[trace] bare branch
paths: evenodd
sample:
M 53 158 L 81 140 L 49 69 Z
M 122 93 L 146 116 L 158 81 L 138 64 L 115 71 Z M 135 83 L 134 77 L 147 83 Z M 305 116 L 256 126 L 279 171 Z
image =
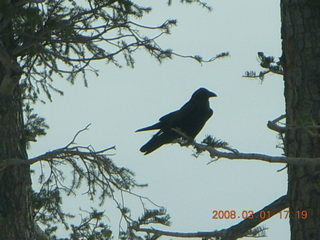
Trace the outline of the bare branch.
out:
M 90 125 L 91 125 L 91 123 L 89 124 L 84 128 L 78 131 L 75 135 L 70 143 L 66 145 L 67 148 L 72 145 L 75 144 L 75 141 L 78 136 L 83 132 L 88 130 Z
M 280 121 L 286 118 L 286 115 L 284 114 L 271 121 L 268 121 L 267 126 L 268 128 L 277 132 L 281 134 L 284 134 L 286 130 L 286 128 L 284 127 L 282 127 L 278 125 L 279 121 Z
M 222 158 L 224 158 L 232 160 L 259 160 L 271 163 L 277 163 L 298 164 L 315 164 L 319 162 L 320 158 L 312 158 L 294 157 L 290 157 L 272 156 L 264 154 L 254 153 L 243 153 L 235 151 L 233 152 L 227 152 L 219 151 L 214 148 L 204 144 L 200 144 L 194 141 L 192 144 L 196 149 L 200 151 L 200 152 L 205 151 L 209 152 L 211 158 L 217 159 Z
M 168 231 L 158 230 L 154 228 L 142 228 L 133 226 L 132 229 L 138 232 L 143 232 L 155 234 L 165 236 L 175 237 L 188 238 L 211 238 L 209 237 L 219 238 L 223 237 L 225 234 L 225 230 L 210 231 L 204 232 L 198 231 L 200 232 L 192 232 L 188 233 L 178 232 L 174 232 Z
M 132 226 L 132 229 L 138 232 L 143 232 L 172 237 L 195 238 L 206 238 L 204 239 L 212 238 L 216 238 L 222 240 L 234 240 L 250 235 L 250 230 L 257 226 L 259 224 L 263 222 L 268 219 L 261 213 L 270 213 L 270 217 L 272 217 L 280 211 L 288 207 L 287 197 L 288 196 L 284 195 L 259 211 L 256 212 L 248 218 L 235 225 L 230 227 L 226 229 L 212 231 L 183 233 L 184 232 L 172 232 L 168 231 L 158 230 L 154 228 L 142 228 L 139 226 Z
M 204 60 L 201 56 L 197 55 L 185 55 L 174 52 L 172 52 L 172 56 L 173 55 L 183 58 L 188 58 L 196 60 L 200 63 L 207 63 L 212 62 L 220 58 L 226 57 L 230 55 L 229 54 L 228 52 L 223 52 L 219 54 L 216 55 L 216 56 L 209 58 L 211 59 Z
M 182 146 L 187 146 L 192 145 L 197 151 L 199 155 L 202 152 L 207 151 L 212 159 L 209 163 L 217 160 L 221 158 L 224 158 L 232 160 L 259 160 L 271 163 L 276 163 L 299 164 L 315 164 L 319 162 L 320 158 L 314 158 L 292 157 L 273 156 L 257 153 L 243 153 L 227 145 L 227 143 L 220 141 L 223 144 L 219 144 L 219 140 L 217 146 L 210 146 L 211 143 L 203 144 L 198 143 L 194 140 L 190 138 L 179 129 L 174 128 L 173 130 L 179 134 L 183 140 L 176 141 Z M 220 148 L 228 151 L 229 152 L 216 150 Z

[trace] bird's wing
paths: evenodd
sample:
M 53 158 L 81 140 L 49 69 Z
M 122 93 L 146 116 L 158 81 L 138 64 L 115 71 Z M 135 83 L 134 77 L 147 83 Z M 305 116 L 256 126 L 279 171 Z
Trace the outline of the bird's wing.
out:
M 176 125 L 183 121 L 191 115 L 196 107 L 193 103 L 189 101 L 185 104 L 178 110 L 170 113 L 160 118 L 160 122 L 167 127 L 170 128 L 176 127 Z
M 209 105 L 203 104 L 203 102 L 195 101 L 189 101 L 179 110 L 168 116 L 163 117 L 163 119 L 160 119 L 167 128 L 174 129 L 176 128 L 180 130 L 190 138 L 194 138 L 201 130 L 205 124 L 208 119 L 212 116 L 213 112 Z
M 177 111 L 172 112 L 165 115 L 160 118 L 159 121 L 165 125 L 169 124 L 176 119 L 179 118 L 179 111 L 181 110 L 177 110 Z

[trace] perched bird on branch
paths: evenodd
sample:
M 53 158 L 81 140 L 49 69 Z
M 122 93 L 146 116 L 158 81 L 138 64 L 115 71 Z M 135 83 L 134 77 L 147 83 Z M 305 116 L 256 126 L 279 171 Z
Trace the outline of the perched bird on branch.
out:
M 188 137 L 190 139 L 194 139 L 201 130 L 205 124 L 208 119 L 212 116 L 213 112 L 209 105 L 209 98 L 218 96 L 215 93 L 211 92 L 204 88 L 200 88 L 194 92 L 190 100 L 185 104 L 178 110 L 170 113 L 160 118 L 158 123 L 147 127 L 136 130 L 136 132 L 146 131 L 153 130 L 159 130 L 147 143 L 140 148 L 140 151 L 144 153 L 145 155 L 151 153 L 165 144 L 174 143 L 178 139 L 183 136 L 177 132 L 182 132 L 184 136 Z

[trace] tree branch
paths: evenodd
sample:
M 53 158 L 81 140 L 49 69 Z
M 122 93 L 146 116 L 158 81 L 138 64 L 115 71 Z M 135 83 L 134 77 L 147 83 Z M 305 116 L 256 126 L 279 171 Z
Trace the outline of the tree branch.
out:
M 116 188 L 130 191 L 132 187 L 141 185 L 136 184 L 132 177 L 133 173 L 128 169 L 115 166 L 114 164 L 108 156 L 111 156 L 107 152 L 115 148 L 114 146 L 97 151 L 91 146 L 83 146 L 75 145 L 75 141 L 79 134 L 88 129 L 89 125 L 77 132 L 71 141 L 65 146 L 45 153 L 27 160 L 15 159 L 9 159 L 4 161 L 0 166 L 0 173 L 7 167 L 20 164 L 26 164 L 31 165 L 40 162 L 44 162 L 48 164 L 50 168 L 50 173 L 47 181 L 43 182 L 50 182 L 55 181 L 56 186 L 59 186 L 67 192 L 71 193 L 73 189 L 78 188 L 78 185 L 83 178 L 87 181 L 88 189 L 87 194 L 92 197 L 95 193 L 97 187 L 101 188 L 103 192 L 102 200 L 110 193 L 111 185 Z M 66 186 L 62 183 L 64 180 L 63 174 L 58 167 L 62 164 L 68 164 L 73 170 L 73 178 L 71 186 Z
M 126 168 L 116 166 L 108 156 L 113 155 L 107 152 L 116 147 L 111 147 L 97 151 L 91 146 L 82 146 L 76 145 L 76 140 L 79 135 L 88 129 L 90 124 L 75 134 L 71 141 L 64 146 L 29 159 L 30 160 L 12 159 L 4 161 L 5 163 L 0 165 L 0 175 L 4 168 L 18 164 L 30 164 L 39 163 L 40 168 L 36 173 L 39 177 L 41 187 L 39 191 L 33 193 L 34 211 L 34 218 L 36 223 L 46 226 L 46 233 L 51 235 L 55 231 L 51 224 L 62 223 L 68 228 L 69 224 L 66 218 L 72 218 L 75 216 L 65 212 L 61 209 L 62 199 L 61 192 L 64 192 L 67 196 L 76 194 L 80 187 L 83 195 L 87 195 L 91 200 L 99 201 L 101 206 L 106 199 L 112 199 L 119 210 L 120 217 L 119 226 L 120 235 L 124 238 L 128 239 L 127 235 L 134 236 L 126 228 L 122 228 L 122 225 L 129 226 L 135 221 L 131 218 L 131 211 L 126 205 L 124 199 L 124 195 L 131 195 L 139 199 L 144 211 L 142 217 L 138 219 L 138 223 L 143 224 L 156 223 L 165 225 L 169 225 L 169 216 L 164 208 L 158 205 L 148 198 L 133 192 L 133 188 L 138 187 L 146 187 L 148 184 L 140 184 L 136 183 L 133 172 Z M 71 225 L 72 232 L 70 235 L 72 239 L 90 238 L 95 239 L 100 234 L 104 234 L 112 235 L 108 225 L 103 223 L 105 216 L 104 211 L 100 212 L 92 208 L 90 212 L 85 211 L 89 216 L 83 218 L 78 226 Z M 66 167 L 71 168 L 71 174 L 65 174 Z M 149 204 L 158 209 L 148 209 Z M 63 171 L 61 167 L 63 164 Z
M 214 161 L 220 158 L 224 158 L 232 160 L 258 160 L 267 162 L 272 163 L 277 163 L 298 164 L 304 164 L 302 163 L 314 164 L 318 163 L 320 160 L 320 158 L 312 158 L 294 157 L 290 157 L 272 156 L 264 154 L 254 153 L 242 153 L 235 150 L 233 152 L 229 152 L 219 151 L 214 148 L 204 144 L 200 144 L 194 141 L 193 141 L 192 145 L 199 151 L 201 152 L 205 151 L 209 152 L 211 158 L 215 159 Z
M 19 1 L 18 4 L 20 6 L 22 6 L 26 4 L 33 4 L 31 3 L 35 4 L 38 4 L 43 3 L 46 1 L 44 0 L 21 0 L 23 1 Z
M 228 146 L 223 146 L 213 147 L 208 144 L 198 143 L 188 137 L 178 129 L 172 129 L 181 135 L 183 139 L 187 139 L 187 142 L 179 140 L 177 142 L 182 146 L 187 146 L 192 145 L 197 151 L 197 155 L 205 151 L 209 153 L 212 160 L 207 163 L 209 164 L 221 158 L 232 160 L 258 160 L 271 163 L 298 164 L 317 164 L 320 160 L 320 158 L 289 157 L 279 156 L 272 156 L 264 154 L 256 153 L 243 153 L 239 151 Z M 28 159 L 30 160 L 14 159 L 10 159 L 4 160 L 0 166 L 0 172 L 6 167 L 18 164 L 26 164 L 31 165 L 38 162 L 42 161 L 49 162 L 56 162 L 60 159 L 61 160 L 71 157 L 79 157 L 82 161 L 86 161 L 95 162 L 98 155 L 104 155 L 108 151 L 113 149 L 114 151 L 115 146 L 104 149 L 98 151 L 94 150 L 91 146 L 81 146 L 69 147 L 74 144 L 75 139 L 79 134 L 87 129 L 89 125 L 87 127 L 79 131 L 75 136 L 72 141 L 65 146 L 45 153 L 41 155 Z M 216 150 L 219 148 L 223 149 L 227 151 Z
M 239 238 L 245 237 L 249 235 L 250 237 L 250 230 L 258 225 L 268 219 L 260 216 L 266 216 L 260 213 L 270 212 L 270 218 L 276 214 L 280 211 L 288 207 L 287 197 L 288 196 L 284 195 L 259 211 L 255 212 L 252 217 L 252 219 L 248 218 L 235 225 L 230 227 L 226 229 L 212 231 L 198 232 L 182 233 L 184 232 L 172 232 L 168 231 L 158 230 L 154 228 L 142 228 L 139 226 L 131 226 L 132 229 L 138 232 L 143 232 L 172 237 L 195 238 L 203 238 L 207 239 L 210 238 L 214 238 L 222 240 L 235 240 Z
M 277 132 L 281 134 L 284 134 L 286 131 L 286 127 L 282 127 L 278 125 L 279 121 L 280 121 L 286 118 L 286 115 L 284 114 L 280 116 L 271 121 L 268 121 L 267 126 L 268 128 Z
M 174 131 L 181 135 L 182 140 L 176 141 L 182 146 L 187 146 L 192 145 L 197 151 L 197 156 L 202 152 L 207 151 L 212 159 L 209 163 L 217 160 L 221 158 L 224 158 L 232 160 L 258 160 L 273 163 L 301 164 L 304 163 L 313 164 L 319 163 L 320 158 L 312 158 L 294 157 L 290 157 L 272 156 L 264 154 L 256 153 L 242 153 L 237 150 L 230 147 L 227 143 L 220 140 L 213 139 L 210 135 L 201 144 L 192 139 L 184 133 L 179 129 L 173 128 Z M 218 148 L 223 149 L 229 152 L 216 150 Z
M 91 64 L 94 60 L 107 60 L 108 63 L 112 63 L 119 67 L 124 64 L 117 60 L 122 53 L 126 66 L 134 67 L 134 52 L 142 48 L 160 62 L 166 59 L 170 59 L 175 56 L 194 59 L 200 63 L 209 62 L 228 55 L 228 53 L 222 53 L 208 59 L 204 59 L 200 56 L 177 53 L 170 49 L 165 49 L 156 41 L 160 37 L 170 33 L 170 28 L 176 24 L 176 20 L 167 20 L 158 25 L 149 26 L 130 20 L 139 18 L 151 11 L 150 7 L 139 6 L 131 1 L 119 1 L 115 0 L 101 1 L 87 1 L 81 5 L 76 0 L 71 0 L 69 4 L 64 4 L 64 1 L 55 1 L 47 5 L 44 0 L 18 0 L 12 2 L 12 13 L 1 17 L 0 35 L 5 34 L 10 30 L 14 40 L 14 44 L 10 49 L 11 58 L 19 60 L 21 71 L 20 76 L 22 85 L 27 86 L 26 96 L 37 101 L 41 87 L 51 102 L 51 90 L 62 93 L 51 84 L 56 81 L 55 75 L 65 76 L 67 81 L 74 83 L 77 75 L 82 75 L 85 85 L 87 85 L 87 71 L 98 72 Z M 17 78 L 17 83 L 8 77 L 0 86 L 0 91 L 12 90 L 11 83 L 16 86 L 20 78 Z M 8 64 L 9 63 L 0 49 L 0 61 Z M 206 8 L 206 4 L 198 0 L 187 1 L 187 3 L 197 2 Z M 28 24 L 19 24 L 19 21 L 25 22 Z M 14 21 L 8 16 L 15 16 Z M 9 26 L 12 21 L 16 23 Z

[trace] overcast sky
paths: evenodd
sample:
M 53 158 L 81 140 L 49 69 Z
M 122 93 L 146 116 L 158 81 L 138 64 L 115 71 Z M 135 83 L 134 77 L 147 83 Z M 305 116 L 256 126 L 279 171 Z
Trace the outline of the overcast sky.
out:
M 198 87 L 205 87 L 216 93 L 218 97 L 210 100 L 210 104 L 214 111 L 214 115 L 196 138 L 199 143 L 208 133 L 227 142 L 241 152 L 255 152 L 281 156 L 281 150 L 275 147 L 279 142 L 275 133 L 267 128 L 267 121 L 277 117 L 284 113 L 283 83 L 281 76 L 269 75 L 261 85 L 260 80 L 252 80 L 241 77 L 248 70 L 259 70 L 256 52 L 263 51 L 267 55 L 280 56 L 281 52 L 279 0 L 241 0 L 216 1 L 208 0 L 214 11 L 210 12 L 195 4 L 189 6 L 173 0 L 173 6 L 168 7 L 165 1 L 153 1 L 151 13 L 137 22 L 152 25 L 159 25 L 167 19 L 178 19 L 178 26 L 173 28 L 171 36 L 164 36 L 159 42 L 165 48 L 170 48 L 181 54 L 198 54 L 207 59 L 221 52 L 229 51 L 231 56 L 211 63 L 201 65 L 192 60 L 175 58 L 160 64 L 149 56 L 142 49 L 135 54 L 136 64 L 134 70 L 126 67 L 120 69 L 102 62 L 93 65 L 100 70 L 100 77 L 92 76 L 89 82 L 89 88 L 85 88 L 81 79 L 72 86 L 58 78 L 55 85 L 65 91 L 65 97 L 54 95 L 54 103 L 38 104 L 36 110 L 47 119 L 50 129 L 47 136 L 38 140 L 29 153 L 31 157 L 64 145 L 69 142 L 77 131 L 91 122 L 90 130 L 79 137 L 77 143 L 83 145 L 91 144 L 97 149 L 116 145 L 117 150 L 112 158 L 116 164 L 127 167 L 135 172 L 138 182 L 149 184 L 149 188 L 137 191 L 168 209 L 173 221 L 171 228 L 161 228 L 170 231 L 190 232 L 215 230 L 228 227 L 237 223 L 242 219 L 227 220 L 223 219 L 215 220 L 211 219 L 213 210 L 258 211 L 287 192 L 287 171 L 276 172 L 285 165 L 253 161 L 238 160 L 234 161 L 222 159 L 209 165 L 210 157 L 206 152 L 197 159 L 192 156 L 193 148 L 183 148 L 178 145 L 167 145 L 145 157 L 138 149 L 151 138 L 153 132 L 135 133 L 136 129 L 153 124 L 162 116 L 181 107 Z M 288 222 L 277 215 L 263 224 L 269 228 L 266 239 L 289 239 Z M 140 210 L 137 203 L 130 206 L 138 215 Z M 150 6 L 150 1 L 137 1 L 141 5 Z M 118 222 L 109 222 L 113 227 L 117 227 Z M 82 207 L 90 206 L 90 202 L 84 202 Z M 66 201 L 67 206 L 73 206 L 70 202 Z

